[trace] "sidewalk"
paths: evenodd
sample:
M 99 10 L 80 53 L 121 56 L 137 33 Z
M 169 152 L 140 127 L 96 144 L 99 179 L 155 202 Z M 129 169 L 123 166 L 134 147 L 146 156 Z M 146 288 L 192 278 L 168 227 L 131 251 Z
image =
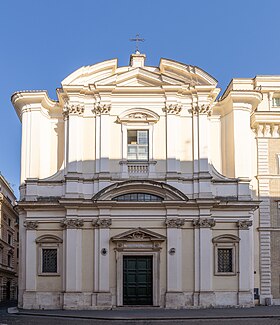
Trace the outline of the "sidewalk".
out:
M 157 308 L 141 309 L 136 308 L 132 309 L 124 308 L 119 308 L 112 310 L 54 310 L 24 310 L 13 307 L 8 309 L 8 313 L 16 313 L 19 315 L 27 315 L 40 316 L 57 317 L 76 318 L 85 319 L 108 320 L 155 320 L 170 319 L 174 320 L 185 319 L 218 319 L 257 318 L 280 318 L 280 306 L 257 306 L 252 308 L 222 308 L 200 309 L 191 309 L 169 310 Z

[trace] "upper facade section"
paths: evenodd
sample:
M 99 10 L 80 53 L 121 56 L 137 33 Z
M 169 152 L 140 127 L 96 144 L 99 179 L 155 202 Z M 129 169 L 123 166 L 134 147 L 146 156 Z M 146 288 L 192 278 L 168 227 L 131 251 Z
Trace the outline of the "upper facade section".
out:
M 100 88 L 107 86 L 115 87 L 142 86 L 147 87 L 151 86 L 186 85 L 190 87 L 199 86 L 217 86 L 217 81 L 212 77 L 201 69 L 197 67 L 166 59 L 161 59 L 159 67 L 155 67 L 145 66 L 145 54 L 132 54 L 130 60 L 130 65 L 125 67 L 118 67 L 117 59 L 113 59 L 89 66 L 82 67 L 71 74 L 62 81 L 62 88 L 78 86 L 90 86 Z

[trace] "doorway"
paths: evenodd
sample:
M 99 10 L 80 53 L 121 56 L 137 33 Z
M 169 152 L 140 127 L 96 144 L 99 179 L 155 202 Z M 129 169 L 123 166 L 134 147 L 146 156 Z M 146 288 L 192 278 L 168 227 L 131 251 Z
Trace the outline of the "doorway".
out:
M 153 305 L 153 256 L 123 256 L 123 305 Z

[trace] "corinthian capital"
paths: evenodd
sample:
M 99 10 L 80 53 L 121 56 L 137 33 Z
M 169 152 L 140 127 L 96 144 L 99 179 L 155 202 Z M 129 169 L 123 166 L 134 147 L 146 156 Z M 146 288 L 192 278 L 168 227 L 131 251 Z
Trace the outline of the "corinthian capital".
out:
M 109 114 L 111 109 L 111 104 L 107 103 L 107 104 L 99 102 L 96 102 L 93 111 L 96 115 L 105 114 Z
M 38 226 L 38 221 L 24 221 L 23 226 L 24 224 L 24 228 L 25 226 L 27 230 L 35 230 Z
M 84 222 L 84 220 L 82 219 L 68 219 L 66 218 L 61 221 L 61 227 L 71 229 L 81 228 L 83 226 Z
M 177 103 L 175 104 L 170 104 L 166 103 L 164 109 L 162 110 L 168 114 L 175 114 L 175 115 L 179 114 L 182 108 L 182 105 Z
M 237 224 L 237 225 L 240 230 L 248 230 L 252 225 L 252 221 L 250 220 L 240 220 L 242 221 L 238 221 Z
M 192 107 L 192 112 L 194 115 L 201 114 L 211 115 L 211 106 L 209 105 L 201 104 L 203 105 L 194 104 Z
M 71 114 L 82 115 L 84 111 L 84 106 L 79 104 L 72 104 L 66 103 L 63 109 L 63 114 L 65 118 Z
M 212 218 L 201 218 L 197 219 L 194 219 L 193 222 L 193 226 L 196 228 L 210 228 L 214 227 L 216 223 L 214 219 Z
M 108 228 L 110 227 L 112 223 L 112 219 L 110 218 L 99 218 L 96 223 L 96 227 L 97 226 L 101 228 Z
M 184 219 L 178 218 L 167 218 L 165 222 L 168 229 L 169 228 L 180 228 L 184 225 L 185 221 Z

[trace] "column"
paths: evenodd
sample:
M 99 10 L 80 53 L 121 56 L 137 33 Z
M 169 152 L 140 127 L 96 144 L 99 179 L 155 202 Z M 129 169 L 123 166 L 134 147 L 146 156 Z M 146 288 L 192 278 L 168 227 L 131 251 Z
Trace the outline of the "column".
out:
M 213 253 L 212 236 L 212 232 L 211 228 L 215 226 L 215 219 L 203 216 L 209 214 L 204 211 L 199 212 L 203 217 L 194 220 L 193 224 L 195 228 L 195 268 L 196 266 L 195 273 L 196 274 L 195 281 L 195 289 L 199 291 L 195 293 L 196 298 L 195 300 L 199 306 L 207 307 L 208 306 L 215 305 L 215 295 L 213 291 L 212 278 L 213 280 Z
M 25 249 L 26 254 L 25 263 L 25 276 L 26 274 L 25 283 L 25 290 L 23 293 L 23 308 L 37 308 L 36 294 L 37 284 L 37 262 L 36 255 L 37 257 L 36 242 L 36 229 L 38 226 L 38 221 L 25 221 L 23 224 L 26 229 L 26 240 L 25 244 L 26 250 Z
M 179 218 L 175 217 L 169 217 L 166 219 L 167 233 L 167 282 L 166 305 L 167 308 L 177 308 L 184 307 L 185 304 L 183 291 L 182 286 L 182 260 L 183 256 L 182 251 L 182 230 L 181 228 L 185 223 L 184 219 Z
M 253 275 L 254 269 L 253 271 L 252 240 L 252 220 L 244 220 L 237 223 L 239 230 L 239 236 L 240 240 L 239 245 L 239 283 L 238 300 L 238 304 L 242 306 L 254 306 L 253 286 L 252 288 L 253 280 L 252 282 Z
M 110 269 L 109 265 L 110 257 L 109 250 L 110 236 L 110 232 L 109 227 L 111 226 L 112 222 L 110 218 L 105 218 L 101 217 L 103 218 L 99 218 L 93 222 L 95 229 L 95 237 L 94 242 L 95 246 L 94 251 L 94 268 L 95 272 L 94 277 L 94 291 L 95 291 L 93 300 L 96 305 L 101 308 L 107 308 L 112 306 L 112 296 L 110 290 Z
M 177 156 L 177 150 L 178 138 L 180 135 L 180 131 L 178 121 L 178 115 L 182 109 L 182 105 L 178 104 L 166 104 L 164 111 L 165 111 L 166 115 L 166 170 L 167 174 L 170 173 L 176 173 L 180 172 L 180 162 Z
M 82 290 L 82 240 L 82 227 L 84 223 L 83 219 L 75 218 L 66 218 L 61 222 L 61 226 L 65 228 L 65 254 L 66 254 L 64 267 L 65 271 L 65 283 L 64 304 L 64 308 L 76 308 L 82 298 L 80 294 Z

